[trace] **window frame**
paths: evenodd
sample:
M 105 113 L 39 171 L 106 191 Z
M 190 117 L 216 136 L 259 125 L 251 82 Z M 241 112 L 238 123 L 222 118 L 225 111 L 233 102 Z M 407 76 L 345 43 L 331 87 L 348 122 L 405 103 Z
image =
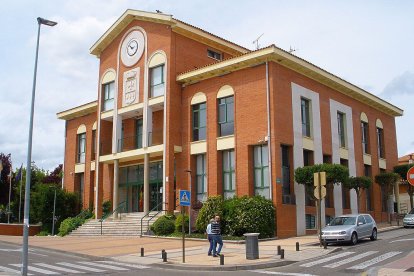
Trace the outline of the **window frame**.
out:
M 222 152 L 222 162 L 223 190 L 223 197 L 226 198 L 230 198 L 234 196 L 236 191 L 236 184 L 235 163 L 235 153 L 234 149 L 230 149 L 232 150 L 226 150 Z M 227 178 L 229 181 L 229 185 L 230 189 L 226 189 L 226 187 L 225 182 Z M 230 166 L 227 168 L 225 168 L 225 164 L 224 160 L 227 158 L 228 160 L 227 164 Z M 231 196 L 226 196 L 226 193 L 234 194 Z M 229 176 L 226 178 L 227 174 Z M 234 178 L 234 182 L 233 184 L 233 180 Z
M 207 173 L 206 171 L 207 169 L 206 154 L 199 154 L 195 156 L 196 164 L 196 193 L 196 197 L 198 201 L 202 202 L 206 200 L 207 198 L 208 190 Z M 202 171 L 200 173 L 199 168 L 198 164 L 199 160 L 199 156 L 202 163 L 201 166 Z M 200 192 L 199 185 L 199 181 L 201 178 L 201 190 Z
M 112 110 L 114 109 L 115 99 L 114 101 L 115 95 L 115 81 L 111 81 L 103 84 L 103 106 L 102 111 L 107 111 Z M 112 96 L 111 94 L 110 92 L 112 92 Z M 113 88 L 112 90 L 110 89 Z
M 153 67 L 149 68 L 149 84 L 150 98 L 152 98 L 165 95 L 165 63 L 164 63 Z M 154 77 L 153 79 L 154 74 L 153 72 L 158 69 L 162 70 L 161 71 L 161 82 L 159 83 L 153 83 L 154 79 Z M 155 88 L 161 87 L 164 89 L 163 90 L 162 94 L 158 95 L 154 95 Z
M 362 148 L 363 154 L 370 154 L 369 145 L 369 127 L 368 122 L 361 121 L 361 136 Z
M 311 124 L 311 100 L 303 97 L 301 97 L 301 116 L 302 132 L 302 136 L 311 138 L 312 137 Z
M 311 214 L 305 214 L 305 226 L 306 230 L 312 230 L 316 229 L 316 216 Z
M 217 121 L 218 119 L 219 136 L 221 137 L 225 136 L 234 135 L 234 95 L 229 96 L 221 98 L 218 99 L 218 114 Z M 232 125 L 232 130 L 228 133 L 223 134 L 223 130 L 222 128 L 226 125 Z M 224 116 L 226 118 L 222 121 L 219 119 L 223 116 L 221 116 L 221 112 L 222 108 L 220 107 L 224 107 Z M 230 115 L 229 108 L 230 105 L 233 105 L 232 109 L 233 111 L 231 115 L 232 119 L 229 119 Z M 231 101 L 227 101 L 231 99 Z
M 76 163 L 80 164 L 84 164 L 86 161 L 86 132 L 81 133 L 77 134 L 77 146 L 76 159 Z M 83 140 L 83 144 L 81 143 Z
M 207 106 L 206 102 L 196 104 L 192 105 L 192 118 L 191 116 L 192 122 L 192 141 L 202 141 L 207 139 Z M 204 119 L 204 124 L 202 127 L 200 122 L 202 121 L 201 118 L 202 111 L 204 111 L 205 118 Z M 200 139 L 200 132 L 203 128 L 204 130 L 204 135 L 203 139 Z M 195 124 L 196 122 L 194 119 L 196 116 L 198 125 L 196 128 Z M 197 134 L 197 139 L 196 136 L 196 132 Z
M 347 131 L 346 126 L 346 114 L 342 112 L 338 111 L 337 114 L 338 133 L 338 137 L 339 147 L 343 148 L 347 148 L 347 142 L 346 135 Z
M 269 168 L 269 164 L 268 159 L 264 159 L 263 156 L 263 152 L 266 151 L 268 156 L 268 147 L 267 143 L 262 145 L 257 145 L 253 147 L 253 155 L 254 181 L 254 191 L 255 195 L 259 195 L 258 191 L 263 190 L 269 190 L 270 193 L 270 181 L 269 177 L 267 177 L 268 181 L 267 182 L 269 183 L 265 183 L 265 173 L 268 173 Z M 259 148 L 260 156 L 260 160 L 257 160 L 261 162 L 256 162 L 256 157 L 255 151 Z M 256 173 L 259 169 L 260 173 L 260 185 L 257 185 Z M 260 163 L 259 166 L 256 166 L 257 163 Z M 270 194 L 268 196 L 270 199 Z M 267 172 L 265 172 L 266 170 L 267 168 Z
M 378 127 L 376 128 L 377 136 L 377 142 L 378 158 L 380 158 L 385 159 L 385 155 L 384 138 L 384 132 L 383 128 Z
M 211 49 L 207 49 L 207 56 L 210 58 L 220 61 L 222 61 L 223 56 L 222 53 L 216 51 Z

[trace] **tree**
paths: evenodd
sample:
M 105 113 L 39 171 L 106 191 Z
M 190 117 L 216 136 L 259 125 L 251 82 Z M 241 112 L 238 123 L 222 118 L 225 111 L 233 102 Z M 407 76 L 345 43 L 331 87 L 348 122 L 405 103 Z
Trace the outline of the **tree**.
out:
M 357 209 L 359 213 L 359 211 L 360 196 L 361 190 L 366 190 L 370 188 L 372 184 L 372 179 L 369 177 L 363 176 L 359 176 L 361 177 L 351 177 L 350 176 L 349 181 L 345 182 L 345 186 L 349 189 L 353 189 L 356 191 L 357 199 Z
M 394 167 L 394 173 L 397 173 L 400 177 L 400 183 L 404 185 L 408 185 L 407 188 L 407 192 L 410 198 L 410 202 L 411 208 L 412 210 L 414 207 L 414 202 L 413 198 L 414 192 L 414 186 L 410 185 L 407 180 L 407 173 L 409 169 L 410 168 L 414 166 L 414 164 L 402 164 L 404 165 L 399 165 Z
M 9 177 L 11 169 L 12 163 L 11 158 L 11 154 L 6 155 L 2 153 L 0 153 L 0 159 L 2 162 L 3 169 L 2 169 L 0 177 L 0 205 L 6 205 L 8 204 L 9 186 Z
M 61 184 L 63 174 L 62 167 L 63 169 L 63 165 L 61 164 L 59 164 L 51 173 L 46 175 L 43 180 L 42 182 L 45 184 Z
M 316 164 L 316 165 L 297 168 L 295 171 L 295 180 L 298 184 L 302 184 L 309 187 L 313 187 L 314 183 L 314 173 L 319 172 L 326 172 L 326 186 L 332 186 L 335 184 L 346 184 L 349 178 L 349 172 L 348 168 L 339 164 Z M 312 199 L 316 199 L 313 193 L 313 189 L 306 189 L 308 192 L 308 196 L 312 198 Z
M 384 198 L 382 199 L 388 198 L 388 214 L 392 213 L 392 208 L 393 210 L 391 198 L 394 188 L 398 181 L 400 176 L 396 173 L 390 172 L 388 173 L 381 173 L 375 176 L 375 182 L 379 184 L 382 188 Z M 389 222 L 391 218 L 389 216 Z

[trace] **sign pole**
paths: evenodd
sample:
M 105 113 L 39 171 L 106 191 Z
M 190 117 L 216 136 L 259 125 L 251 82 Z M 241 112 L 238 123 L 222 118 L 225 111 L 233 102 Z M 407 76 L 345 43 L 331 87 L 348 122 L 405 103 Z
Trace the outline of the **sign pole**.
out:
M 322 200 L 321 189 L 321 175 L 322 174 L 318 173 L 318 192 L 319 196 L 318 203 L 318 226 L 319 234 L 320 244 L 322 247 L 322 239 L 321 224 L 322 222 L 321 217 L 321 209 L 322 211 L 321 204 Z
M 181 207 L 181 212 L 183 220 L 182 221 L 182 262 L 185 263 L 185 230 L 184 223 L 185 225 L 184 216 L 184 208 L 186 207 L 182 206 Z

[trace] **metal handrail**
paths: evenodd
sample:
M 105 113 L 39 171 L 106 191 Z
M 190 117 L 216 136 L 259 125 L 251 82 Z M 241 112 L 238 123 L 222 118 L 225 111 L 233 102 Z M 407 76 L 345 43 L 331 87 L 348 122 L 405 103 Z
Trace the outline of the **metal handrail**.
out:
M 103 221 L 105 221 L 109 216 L 113 215 L 113 214 L 121 209 L 123 209 L 125 212 L 126 206 L 126 201 L 121 202 L 112 212 L 111 212 L 102 217 L 99 221 L 101 224 L 101 235 L 103 235 Z
M 151 217 L 149 216 L 151 212 L 152 212 L 156 209 L 161 205 L 164 203 L 162 202 L 159 203 L 159 204 L 149 211 L 142 217 L 140 222 L 141 226 L 141 232 L 140 236 L 142 237 L 143 233 L 143 219 L 148 216 L 149 217 L 151 218 L 147 221 L 147 225 L 149 229 L 149 221 L 150 221 L 160 213 L 166 210 L 160 209 L 162 210 L 159 210 L 156 214 Z

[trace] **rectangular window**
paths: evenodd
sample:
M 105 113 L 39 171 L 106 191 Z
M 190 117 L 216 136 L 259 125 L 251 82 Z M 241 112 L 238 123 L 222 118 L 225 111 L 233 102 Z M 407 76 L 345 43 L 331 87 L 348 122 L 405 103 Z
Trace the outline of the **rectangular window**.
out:
M 342 193 L 342 208 L 345 209 L 349 209 L 350 207 L 350 190 L 343 185 L 341 185 Z M 340 163 L 341 165 L 346 167 L 349 168 L 349 164 L 348 160 L 344 159 L 340 159 Z
M 203 202 L 207 200 L 207 187 L 206 160 L 206 155 L 204 154 L 199 154 L 201 155 L 196 155 L 196 188 L 197 200 Z
M 365 189 L 366 201 L 366 210 L 368 211 L 372 211 L 372 187 L 367 188 L 369 189 Z M 371 166 L 367 165 L 364 165 L 364 176 L 371 177 L 372 177 L 372 175 Z
M 383 129 L 381 128 L 377 128 L 377 136 L 378 154 L 379 158 L 385 158 L 384 140 L 384 136 Z
M 103 105 L 103 111 L 112 110 L 114 107 L 114 102 L 115 86 L 115 82 L 113 81 L 114 82 L 110 82 L 103 85 L 104 94 Z
M 269 178 L 268 152 L 268 145 L 260 145 L 254 147 L 254 187 L 255 195 L 260 195 L 268 199 L 270 198 L 269 185 L 270 187 Z
M 313 151 L 307 150 L 304 149 L 303 152 L 303 160 L 304 164 L 302 165 L 306 166 L 310 166 L 314 165 Z
M 331 155 L 323 155 L 323 163 L 326 164 L 332 164 L 332 159 Z
M 310 100 L 303 98 L 301 98 L 301 110 L 302 130 L 302 135 L 306 137 L 311 137 L 311 126 L 310 121 L 311 123 L 310 116 Z
M 212 50 L 208 49 L 207 52 L 207 56 L 214 59 L 221 61 L 222 59 L 222 54 Z
M 218 100 L 218 113 L 219 135 L 222 136 L 233 135 L 234 133 L 234 98 L 235 97 L 231 96 L 230 97 L 222 98 Z
M 77 151 L 77 163 L 85 163 L 86 142 L 86 133 L 82 133 L 77 135 L 77 142 L 78 146 Z
M 362 140 L 362 145 L 363 153 L 365 154 L 369 154 L 369 138 L 368 123 L 364 122 L 361 122 L 361 126 Z
M 315 221 L 315 216 L 310 214 L 306 214 L 305 218 L 306 220 L 306 229 L 315 229 L 316 227 Z
M 291 193 L 291 175 L 289 155 L 290 151 L 289 150 L 289 146 L 283 145 L 281 145 L 281 162 L 282 182 L 282 192 L 283 196 L 286 195 L 290 195 Z
M 150 68 L 150 73 L 149 71 L 150 77 L 150 97 L 155 97 L 159 96 L 164 95 L 165 88 L 164 69 L 164 64 L 163 64 L 153 68 Z
M 193 117 L 193 141 L 207 140 L 206 139 L 206 103 L 201 103 L 192 106 L 192 110 L 193 114 L 192 119 Z
M 142 148 L 142 144 L 143 130 L 143 120 L 144 119 L 140 118 L 136 120 L 136 147 L 137 149 Z
M 345 114 L 340 112 L 337 113 L 338 128 L 339 146 L 343 148 L 346 148 L 346 129 Z
M 234 154 L 234 150 L 231 150 L 227 151 L 223 151 L 223 184 L 224 198 L 230 198 L 234 196 L 236 187 L 235 170 Z

